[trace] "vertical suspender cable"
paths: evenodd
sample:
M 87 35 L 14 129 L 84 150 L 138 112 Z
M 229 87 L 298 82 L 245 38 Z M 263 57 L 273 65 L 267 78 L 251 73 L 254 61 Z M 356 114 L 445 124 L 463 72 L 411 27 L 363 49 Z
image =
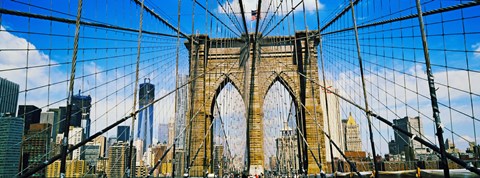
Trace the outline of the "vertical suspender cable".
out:
M 176 57 L 176 61 L 175 72 L 176 70 L 175 77 L 175 88 L 178 88 L 179 76 L 178 72 L 179 74 L 178 68 L 179 62 L 180 34 L 180 29 L 181 9 L 181 0 L 178 0 L 178 10 L 177 19 L 178 23 L 177 28 L 177 38 Z M 176 159 L 176 146 L 177 138 L 176 136 L 173 142 L 172 159 L 173 157 L 172 166 L 172 177 L 175 177 L 175 165 L 177 160 Z M 178 100 L 179 96 L 178 95 L 178 91 L 175 91 L 175 96 L 174 111 L 175 115 L 174 122 L 174 133 L 175 135 L 176 124 L 176 120 L 179 119 L 178 116 Z
M 78 3 L 76 23 L 76 27 L 74 41 L 74 46 L 71 67 L 71 72 L 70 76 L 68 96 L 66 114 L 66 118 L 64 122 L 64 137 L 62 143 L 61 154 L 61 158 L 60 177 L 65 178 L 66 176 L 66 160 L 68 153 L 68 144 L 69 130 L 72 108 L 72 102 L 74 83 L 76 67 L 77 56 L 78 50 L 78 46 L 80 27 L 80 22 L 83 3 L 83 1 L 79 0 Z
M 326 87 L 325 64 L 324 65 L 323 51 L 322 40 L 320 24 L 320 20 L 318 12 L 319 10 L 318 5 L 318 1 L 316 1 L 316 8 L 317 24 L 319 41 L 320 55 L 320 59 L 322 68 L 322 72 L 323 86 Z M 324 93 L 325 104 L 326 110 L 328 130 L 328 135 L 331 135 L 330 129 L 330 125 L 329 121 L 330 117 L 328 101 L 327 94 L 327 90 L 325 89 L 323 89 Z M 331 167 L 332 173 L 335 173 L 335 166 L 333 156 L 332 140 L 330 138 L 329 140 L 329 144 L 331 161 Z M 320 148 L 318 148 L 319 153 L 320 155 Z M 312 86 L 313 85 L 313 81 L 311 81 Z
M 203 157 L 203 174 L 205 178 L 206 178 L 209 172 L 208 170 L 207 161 L 208 156 L 207 155 L 207 150 L 208 146 L 210 146 L 207 142 L 208 133 L 207 126 L 207 122 L 210 118 L 206 111 L 207 111 L 206 102 L 207 102 L 206 97 L 206 76 L 207 58 L 208 58 L 207 54 L 209 41 L 208 38 L 208 30 L 209 32 L 208 23 L 208 0 L 206 0 L 205 17 L 205 32 L 203 48 L 203 67 L 203 85 L 202 83 L 203 91 L 203 110 L 204 118 L 203 116 L 204 122 L 204 132 L 205 136 L 203 140 L 204 144 L 205 142 Z
M 318 125 L 318 121 L 316 107 L 315 95 L 313 82 L 311 81 L 310 80 L 311 88 L 311 93 L 313 101 L 313 105 L 314 119 L 316 127 L 316 133 L 315 133 L 317 140 L 317 148 L 319 159 L 319 171 L 322 171 L 321 160 L 320 143 Z M 307 73 L 308 75 L 308 72 L 313 73 L 312 68 L 312 64 L 310 56 L 311 52 L 310 50 L 310 46 L 309 37 L 310 39 L 308 28 L 306 17 L 306 13 L 305 2 L 303 1 L 302 3 L 303 7 L 304 25 L 305 23 L 306 33 L 306 45 L 307 49 L 306 54 L 309 69 Z M 330 143 L 330 147 L 332 166 L 332 173 L 334 173 L 333 152 L 331 142 Z M 317 25 L 319 26 L 318 5 L 318 1 L 314 1 L 316 2 L 317 18 Z M 325 94 L 326 107 L 327 113 L 327 121 L 329 120 L 328 109 L 328 102 Z M 328 131 L 330 135 L 330 126 L 328 123 Z M 325 77 L 323 77 L 324 79 L 324 86 L 325 84 Z
M 196 51 L 197 47 L 194 48 L 194 36 L 193 34 L 195 33 L 194 28 L 195 21 L 194 23 L 195 8 L 196 0 L 192 3 L 192 22 L 191 27 L 192 25 L 192 29 L 191 31 L 192 35 L 190 38 L 190 56 L 189 69 L 191 73 L 192 69 L 190 69 L 191 65 L 190 66 L 191 61 L 195 61 L 194 62 L 193 76 L 189 76 L 192 78 L 196 78 L 198 59 L 198 50 L 195 55 L 195 60 L 193 60 L 194 56 L 194 51 Z M 185 173 L 188 177 L 189 173 L 190 167 L 190 152 L 192 144 L 191 142 L 192 140 L 192 119 L 189 119 L 189 122 L 187 126 L 189 127 L 188 133 L 187 135 L 188 141 L 188 145 L 185 158 Z M 194 111 L 193 112 L 194 102 L 194 95 L 196 83 L 195 81 L 192 81 L 192 83 L 190 86 L 190 102 L 189 113 L 189 117 L 193 117 Z
M 375 144 L 374 144 L 371 119 L 370 117 L 371 113 L 370 113 L 368 105 L 368 101 L 366 87 L 364 75 L 362 60 L 360 48 L 359 37 L 354 9 L 354 5 L 352 0 L 350 0 L 350 4 L 352 15 L 352 17 L 354 28 L 356 43 L 357 52 L 362 83 L 363 92 L 365 105 L 366 112 L 368 123 L 369 133 L 371 146 L 373 157 L 374 166 L 375 174 L 374 172 L 375 178 L 378 178 L 379 167 L 376 158 Z
M 416 4 L 421 34 L 426 68 L 427 78 L 429 86 L 429 90 L 430 94 L 433 113 L 433 116 L 435 121 L 437 132 L 436 134 L 438 138 L 440 148 L 441 160 L 441 165 L 444 171 L 444 177 L 450 177 L 444 142 L 443 135 L 443 129 L 441 125 L 441 121 L 440 117 L 435 86 L 433 72 L 432 74 L 430 59 L 428 46 L 423 18 L 423 12 L 422 12 L 420 0 L 416 0 Z
M 298 53 L 298 48 L 296 35 L 296 31 L 295 18 L 294 13 L 292 13 L 292 18 L 293 34 L 294 32 L 293 39 L 293 45 L 294 49 L 293 56 L 295 65 L 299 66 Z M 300 136 L 297 132 L 297 147 L 298 151 L 297 153 L 299 156 L 299 166 L 298 170 L 304 169 L 303 168 L 303 144 L 300 144 Z M 297 125 L 300 124 L 300 118 L 303 118 L 302 108 L 300 107 L 302 103 L 301 102 L 301 96 L 299 96 L 297 103 L 298 110 L 296 115 L 296 119 Z M 291 10 L 289 11 L 293 11 L 297 6 L 293 6 L 293 0 L 290 1 L 291 5 Z M 287 7 L 286 7 L 288 10 L 288 1 L 287 2 Z M 299 71 L 300 72 L 298 67 L 297 66 L 297 71 Z M 270 31 L 274 29 L 275 27 L 270 30 Z
M 138 85 L 139 75 L 139 69 L 141 44 L 142 32 L 143 18 L 144 0 L 142 0 L 141 5 L 140 13 L 138 41 L 137 52 L 136 70 L 135 75 L 135 81 L 133 99 L 133 107 L 131 115 L 132 119 L 131 125 L 130 142 L 129 149 L 127 166 L 125 174 L 125 177 L 131 177 L 133 178 L 135 173 L 132 171 L 133 169 L 132 167 L 134 159 L 133 158 L 133 142 L 135 126 L 136 115 L 135 110 L 137 102 Z

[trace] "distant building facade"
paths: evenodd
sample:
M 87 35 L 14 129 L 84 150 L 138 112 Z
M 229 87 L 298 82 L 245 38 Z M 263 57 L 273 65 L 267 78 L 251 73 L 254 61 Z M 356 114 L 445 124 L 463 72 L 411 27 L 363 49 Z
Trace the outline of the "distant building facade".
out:
M 21 144 L 17 144 L 22 142 L 23 131 L 24 125 L 24 120 L 21 118 L 8 116 L 0 117 L 1 124 L 0 125 L 0 177 L 14 177 L 18 173 L 20 160 L 21 150 Z
M 127 141 L 129 141 L 130 133 L 130 126 L 118 126 L 117 129 L 117 141 L 129 142 Z
M 348 118 L 344 125 L 345 127 L 345 143 L 346 145 L 345 150 L 348 151 L 354 151 L 354 152 L 358 151 L 362 151 L 362 147 L 361 136 L 359 126 L 356 122 L 352 115 L 350 113 Z
M 51 128 L 51 133 L 50 137 L 51 139 L 55 139 L 58 133 L 58 121 L 59 123 L 58 119 L 59 118 L 55 115 L 58 114 L 50 109 L 50 110 L 46 112 L 42 112 L 40 116 L 40 123 L 48 123 Z
M 335 144 L 340 148 L 343 153 L 345 147 L 344 142 L 344 130 L 342 127 L 342 120 L 340 114 L 339 97 L 335 95 L 331 92 L 327 90 L 326 93 L 327 93 L 328 111 L 329 119 L 326 114 L 327 110 L 325 100 L 325 95 L 324 91 L 320 92 L 320 104 L 322 108 L 323 114 L 323 119 L 324 131 L 330 131 L 330 137 Z M 330 142 L 329 138 L 325 138 L 326 151 L 325 156 L 327 154 L 326 159 L 329 163 L 331 160 L 330 153 L 331 151 L 329 146 Z M 333 82 L 327 80 L 326 82 L 328 89 L 333 91 L 337 91 L 337 89 L 333 88 Z M 342 157 L 340 153 L 333 146 L 333 156 L 337 158 Z
M 390 154 L 404 154 L 407 160 L 413 160 L 417 154 L 426 154 L 426 148 L 420 143 L 416 141 L 411 139 L 411 138 L 404 134 L 399 132 L 395 132 L 394 135 L 395 140 L 389 144 L 389 149 L 390 147 L 394 150 L 388 150 L 393 152 Z M 419 116 L 415 117 L 406 117 L 399 119 L 394 119 L 393 124 L 401 129 L 411 133 L 419 137 L 424 138 L 423 125 Z
M 137 150 L 145 152 L 148 147 L 152 144 L 153 138 L 153 122 L 154 110 L 153 105 L 151 105 L 139 112 L 138 123 L 138 128 L 136 134 L 137 139 L 143 140 L 143 147 L 137 147 Z M 152 102 L 155 98 L 155 86 L 150 83 L 150 79 L 145 79 L 144 83 L 140 84 L 139 97 L 139 108 L 143 108 Z
M 40 122 L 41 109 L 33 105 L 19 105 L 18 109 L 18 113 L 17 117 L 22 118 L 24 118 L 24 132 L 26 133 L 28 130 L 31 124 L 41 123 Z
M 5 113 L 9 113 L 12 115 L 10 116 L 15 116 L 18 102 L 19 86 L 19 85 L 6 79 L 2 78 L 0 78 L 0 114 Z
M 84 151 L 84 158 L 86 162 L 86 164 L 90 167 L 95 167 L 99 158 L 100 158 L 100 153 L 101 145 L 93 142 L 87 142 L 84 147 L 83 145 Z
M 83 160 L 67 160 L 66 163 L 66 177 L 71 178 L 81 178 L 85 175 L 87 170 L 85 161 Z M 58 160 L 47 166 L 46 175 L 46 177 L 60 177 L 60 172 L 61 162 L 62 161 Z
M 69 126 L 80 127 L 84 128 L 82 132 L 84 136 L 82 137 L 84 138 L 88 138 L 90 134 L 90 114 L 91 104 L 92 98 L 89 96 L 84 96 L 79 94 L 77 95 L 73 95 L 72 100 L 72 109 L 71 113 L 70 124 Z M 63 133 L 65 128 L 66 108 L 67 107 L 59 107 L 60 111 L 60 120 L 59 133 Z
M 22 146 L 22 159 L 21 170 L 24 172 L 28 170 L 28 168 L 32 168 L 39 164 L 44 162 L 50 157 L 51 143 L 50 139 L 51 125 L 47 123 L 40 123 L 36 124 L 31 124 L 29 129 L 25 135 Z M 31 176 L 35 177 L 45 177 L 45 170 L 41 170 L 37 172 Z
M 96 137 L 93 141 L 95 144 L 99 144 L 100 146 L 100 157 L 106 157 L 106 155 L 105 155 L 107 143 L 106 142 L 106 137 L 104 136 L 100 136 Z
M 75 145 L 79 143 L 83 140 L 83 128 L 79 127 L 70 126 L 70 128 L 68 142 L 69 145 Z M 68 155 L 71 155 L 71 160 L 77 160 L 84 159 L 83 148 L 82 146 L 80 149 L 77 149 L 72 152 L 73 153 Z M 60 143 L 64 136 L 64 133 L 60 133 L 62 134 L 57 134 L 57 143 Z
M 107 177 L 124 177 L 124 176 L 127 166 L 128 161 L 127 156 L 129 153 L 130 147 L 127 143 L 123 142 L 119 142 L 111 146 L 110 147 L 108 151 L 108 160 L 107 167 L 106 171 Z M 132 165 L 133 168 L 135 168 L 135 165 Z M 132 173 L 135 173 L 135 170 L 133 170 Z M 135 156 L 135 150 L 133 152 Z
M 74 123 L 72 124 L 73 126 L 82 127 L 83 129 L 83 138 L 85 139 L 89 137 L 90 135 L 90 126 L 91 122 L 90 115 L 91 104 L 92 100 L 91 96 L 83 96 L 79 93 L 78 95 L 74 95 L 72 98 L 72 116 Z

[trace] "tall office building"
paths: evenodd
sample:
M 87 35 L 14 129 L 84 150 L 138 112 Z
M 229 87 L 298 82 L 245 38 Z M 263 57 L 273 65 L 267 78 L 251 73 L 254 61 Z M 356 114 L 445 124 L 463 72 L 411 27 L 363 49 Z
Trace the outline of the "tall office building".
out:
M 148 172 L 149 174 L 148 167 L 144 165 L 137 165 L 135 169 L 136 169 L 136 177 L 148 177 Z
M 167 146 L 163 144 L 158 144 L 151 147 L 151 152 L 149 152 L 151 159 L 145 164 L 150 165 L 154 165 L 161 157 L 166 150 Z M 160 167 L 157 167 L 154 171 L 154 176 L 158 176 L 158 175 L 160 172 Z M 162 161 L 162 165 L 163 164 L 167 163 L 167 159 L 163 159 Z
M 129 141 L 130 133 L 130 126 L 118 126 L 117 129 L 117 140 L 120 141 L 127 142 Z
M 56 115 L 58 115 L 58 117 L 60 122 L 59 123 L 59 127 L 58 125 L 59 130 L 58 133 L 64 133 L 65 125 L 66 114 L 67 108 L 64 106 L 62 106 L 58 108 Z M 72 121 L 70 121 L 70 126 L 74 126 Z
M 90 135 L 90 122 L 91 124 L 90 115 L 91 104 L 92 98 L 88 95 L 89 96 L 84 96 L 80 95 L 80 91 L 79 94 L 72 97 L 72 118 L 74 118 L 74 122 L 73 126 L 82 127 L 83 129 L 84 138 L 88 138 Z
M 356 122 L 352 115 L 350 113 L 348 118 L 344 126 L 345 126 L 345 137 L 346 151 L 362 151 L 361 135 L 360 134 L 359 126 Z
M 84 128 L 83 132 L 84 138 L 88 138 L 90 134 L 90 116 L 91 102 L 92 100 L 90 96 L 83 96 L 79 94 L 77 95 L 72 96 L 72 106 L 70 122 L 70 126 L 76 127 L 80 127 Z M 66 107 L 60 107 L 60 120 L 59 133 L 63 133 L 64 131 L 64 127 L 65 123 L 64 121 L 66 117 Z
M 87 170 L 85 160 L 67 160 L 66 163 L 66 171 L 65 176 L 69 178 L 80 178 L 85 177 L 86 172 Z M 47 166 L 46 175 L 46 177 L 60 177 L 60 172 L 61 162 L 62 161 L 58 160 Z
M 143 140 L 143 147 L 141 148 L 137 148 L 137 150 L 143 149 L 141 151 L 145 152 L 147 147 L 151 145 L 152 144 L 153 136 L 153 115 L 154 109 L 152 104 L 145 109 L 139 112 L 138 129 L 137 128 L 136 138 L 139 139 Z M 155 98 L 155 87 L 154 85 L 150 83 L 150 79 L 145 79 L 144 83 L 140 84 L 139 101 L 139 108 L 142 108 L 151 103 Z
M 0 117 L 1 124 L 0 125 L 0 177 L 14 177 L 18 173 L 20 157 L 21 148 L 21 144 L 23 134 L 24 122 L 23 118 L 12 117 L 7 115 Z
M 168 134 L 167 145 L 172 145 L 174 141 L 175 137 L 175 127 L 173 117 L 170 122 L 168 124 Z M 173 151 L 171 151 L 171 153 L 170 151 L 166 157 L 167 160 L 171 160 L 172 159 L 174 155 L 173 156 Z
M 16 114 L 16 110 L 18 102 L 19 85 L 6 79 L 2 78 L 0 78 L 0 114 L 5 113 L 9 113 L 13 116 L 17 115 Z
M 100 136 L 96 137 L 93 141 L 95 144 L 99 144 L 100 146 L 100 157 L 104 157 L 107 155 L 105 155 L 107 143 L 106 142 L 106 137 L 104 136 Z
M 108 155 L 109 154 L 108 151 L 111 146 L 117 143 L 117 138 L 115 137 L 109 137 L 107 143 L 106 149 L 106 153 L 104 154 Z
M 397 144 L 395 140 L 391 140 L 388 144 L 389 150 L 389 154 L 396 155 L 400 153 L 400 151 L 398 147 L 397 148 Z
M 405 152 L 405 153 L 409 152 L 414 151 L 414 153 L 422 153 L 426 152 L 424 146 L 420 143 L 411 139 L 406 135 L 399 132 L 395 132 L 394 134 L 396 147 L 398 150 L 397 154 L 400 153 Z M 423 131 L 423 126 L 421 122 L 420 117 L 416 116 L 418 117 L 406 117 L 399 119 L 394 119 L 393 121 L 394 125 L 419 137 L 424 138 Z
M 87 165 L 91 167 L 95 167 L 97 162 L 100 157 L 100 153 L 101 145 L 93 142 L 89 142 L 85 144 L 84 149 L 85 160 Z
M 324 131 L 328 133 L 330 130 L 330 137 L 334 143 L 338 145 L 342 152 L 344 152 L 344 131 L 342 127 L 342 120 L 340 114 L 339 97 L 333 94 L 327 90 L 328 114 L 329 117 L 327 119 L 327 110 L 325 100 L 325 94 L 322 90 L 320 93 L 320 104 L 322 108 L 323 114 L 323 119 Z M 330 140 L 325 137 L 326 153 L 326 158 L 328 163 L 332 161 L 330 156 L 331 152 L 329 144 L 330 144 Z M 337 92 L 338 89 L 333 88 L 333 82 L 329 81 L 326 81 L 326 86 L 327 84 L 328 89 Z M 342 158 L 341 154 L 337 150 L 333 148 L 333 156 L 337 158 Z
M 107 177 L 123 177 L 125 173 L 126 167 L 129 160 L 128 161 L 127 156 L 129 153 L 130 147 L 127 143 L 123 142 L 119 142 L 111 146 L 108 151 L 108 158 L 107 169 L 106 171 Z M 133 150 L 133 155 L 135 155 L 135 150 Z M 135 170 L 133 170 L 130 172 L 135 173 Z M 135 165 L 131 165 L 133 169 Z
M 107 174 L 106 173 L 108 166 L 108 158 L 99 158 L 97 162 L 97 164 L 95 168 L 95 170 L 96 168 L 95 173 L 100 176 L 97 177 L 103 177 Z
M 18 109 L 18 113 L 17 117 L 22 118 L 24 118 L 24 131 L 25 133 L 28 131 L 30 124 L 33 124 L 40 123 L 40 117 L 42 110 L 39 108 L 33 105 L 19 105 Z
M 138 149 L 136 153 L 136 160 L 137 164 L 142 164 L 140 163 L 144 161 L 143 159 L 144 155 L 144 151 L 140 149 Z M 141 148 L 144 144 L 143 140 L 138 139 L 134 141 L 134 146 L 137 148 Z M 147 150 L 145 151 L 148 151 L 148 147 Z
M 55 139 L 57 134 L 58 134 L 58 116 L 56 115 L 57 113 L 53 111 L 57 111 L 59 109 L 49 109 L 49 111 L 47 112 L 42 112 L 40 116 L 40 123 L 48 123 L 51 128 L 51 133 L 50 137 L 51 139 Z
M 176 105 L 177 110 L 175 114 L 175 120 L 174 118 L 175 126 L 175 130 L 174 128 L 175 136 L 175 137 L 179 136 L 177 140 L 177 143 L 176 148 L 179 149 L 184 149 L 185 147 L 185 134 L 181 134 L 181 133 L 184 127 L 185 129 L 186 123 L 186 117 L 187 109 L 188 101 L 187 103 L 188 91 L 188 85 L 177 90 L 177 96 L 176 94 L 177 103 L 177 107 Z M 178 86 L 180 86 L 188 82 L 188 75 L 182 75 L 184 76 L 179 76 Z
M 35 166 L 46 161 L 50 156 L 50 149 L 51 125 L 47 123 L 40 123 L 38 124 L 31 124 L 29 129 L 25 135 L 22 147 L 22 159 L 21 170 L 24 172 L 28 170 L 28 168 L 37 167 Z M 45 170 L 41 170 L 32 175 L 35 177 L 45 177 Z
M 68 142 L 69 145 L 75 145 L 79 143 L 84 139 L 83 136 L 83 128 L 70 126 Z M 71 157 L 72 160 L 79 160 L 84 158 L 83 146 L 79 149 L 77 149 L 72 152 Z M 57 134 L 57 141 L 58 143 L 60 139 L 60 143 L 64 136 L 64 133 L 60 133 L 62 134 Z

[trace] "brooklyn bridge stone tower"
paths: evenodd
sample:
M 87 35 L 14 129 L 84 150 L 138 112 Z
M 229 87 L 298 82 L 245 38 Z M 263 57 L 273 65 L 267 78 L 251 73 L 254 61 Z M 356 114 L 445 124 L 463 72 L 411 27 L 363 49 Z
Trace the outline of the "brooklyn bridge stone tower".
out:
M 231 83 L 238 91 L 242 97 L 246 107 L 247 132 L 246 158 L 245 162 L 248 170 L 251 175 L 262 173 L 265 165 L 263 142 L 263 119 L 264 115 L 263 110 L 264 99 L 270 87 L 276 82 L 280 82 L 289 92 L 294 101 L 298 129 L 300 166 L 300 170 L 308 174 L 315 174 L 321 172 L 318 165 L 321 161 L 322 167 L 326 167 L 325 146 L 325 138 L 323 134 L 323 113 L 320 104 L 320 87 L 314 82 L 318 82 L 317 49 L 319 40 L 317 31 L 301 31 L 292 36 L 283 36 L 261 37 L 254 39 L 254 35 L 246 36 L 242 38 L 232 39 L 211 38 L 205 35 L 197 35 L 193 37 L 196 43 L 185 43 L 190 52 L 190 69 L 189 102 L 187 118 L 191 120 L 191 131 L 187 132 L 187 138 L 190 144 L 187 151 L 186 161 L 194 163 L 189 165 L 189 176 L 202 176 L 206 171 L 213 172 L 210 164 L 213 149 L 212 137 L 213 133 L 209 127 L 213 118 L 214 104 L 217 96 L 226 84 Z

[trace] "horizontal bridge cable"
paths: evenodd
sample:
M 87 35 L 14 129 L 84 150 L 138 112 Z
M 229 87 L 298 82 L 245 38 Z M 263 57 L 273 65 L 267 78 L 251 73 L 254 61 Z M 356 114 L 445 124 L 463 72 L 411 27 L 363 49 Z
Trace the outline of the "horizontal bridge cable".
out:
M 75 20 L 64 18 L 50 16 L 37 14 L 30 13 L 0 8 L 0 14 L 6 14 L 25 17 L 40 19 L 45 20 L 49 20 L 53 21 L 66 23 L 71 24 L 75 24 L 76 22 Z M 135 29 L 117 26 L 113 25 L 97 23 L 84 21 L 80 21 L 81 25 L 111 29 L 133 32 L 137 33 L 140 31 L 136 29 Z M 142 30 L 142 33 L 159 36 L 171 37 L 176 38 L 176 35 L 155 32 Z
M 8 32 L 14 34 L 18 33 L 25 34 L 37 35 L 55 37 L 73 38 L 74 36 L 72 35 L 56 33 L 47 33 L 26 31 L 14 30 L 0 30 L 1 33 L 3 31 Z M 101 40 L 108 41 L 112 41 L 133 42 L 137 42 L 137 40 L 132 40 L 116 38 L 99 37 L 89 36 L 81 35 L 83 36 L 79 36 L 79 39 Z M 142 41 L 142 43 L 158 43 L 158 41 L 164 41 L 175 42 L 175 39 L 172 38 L 167 36 L 157 36 L 159 37 L 148 36 L 143 38 L 147 38 L 158 39 L 154 41 Z M 109 30 L 107 29 L 102 29 L 108 32 Z M 131 34 L 129 33 L 121 32 L 125 34 Z M 39 49 L 37 48 L 35 49 L 31 49 L 29 50 L 34 50 Z M 119 32 L 117 31 L 112 31 L 115 32 Z
M 387 125 L 400 132 L 417 141 L 433 150 L 438 153 L 442 152 L 441 151 L 437 146 L 426 141 L 422 138 L 402 129 L 394 124 L 388 120 L 376 114 L 371 111 L 368 111 L 370 115 L 376 118 L 381 121 Z M 323 86 L 314 80 L 308 77 L 301 73 L 298 74 L 301 75 L 301 76 L 313 82 L 322 88 L 329 91 L 331 93 L 335 95 L 348 103 L 365 112 L 367 112 L 367 110 L 361 106 L 348 99 L 347 99 L 336 92 L 332 90 L 327 87 Z M 480 170 L 474 167 L 467 164 L 467 163 L 460 159 L 448 153 L 446 153 L 446 157 L 456 163 L 468 170 L 478 175 L 480 175 Z
M 0 53 L 2 51 L 39 51 L 43 50 L 54 51 L 69 51 L 74 49 L 72 48 L 46 48 L 28 49 L 12 48 L 8 48 L 6 49 L 0 49 Z M 139 47 L 131 46 L 125 46 L 123 47 L 91 47 L 79 48 L 78 50 L 84 51 L 97 50 L 109 50 L 109 49 L 113 50 L 130 49 L 135 49 Z M 161 47 L 165 47 L 172 46 L 167 44 L 166 45 L 159 46 L 161 45 L 149 46 L 144 46 L 140 48 L 142 49 L 151 49 Z
M 351 6 L 349 5 L 345 5 L 345 8 L 339 12 L 339 13 L 335 15 L 335 17 L 324 25 L 320 30 L 320 31 L 324 31 L 326 29 L 336 21 L 347 12 L 351 9 Z M 355 5 L 360 1 L 358 0 L 354 0 L 353 3 L 353 5 Z

